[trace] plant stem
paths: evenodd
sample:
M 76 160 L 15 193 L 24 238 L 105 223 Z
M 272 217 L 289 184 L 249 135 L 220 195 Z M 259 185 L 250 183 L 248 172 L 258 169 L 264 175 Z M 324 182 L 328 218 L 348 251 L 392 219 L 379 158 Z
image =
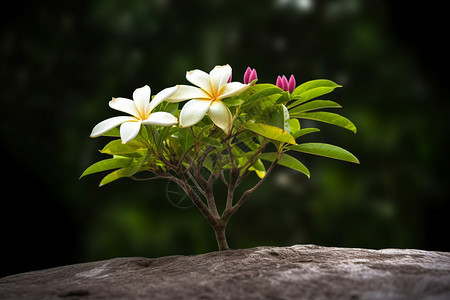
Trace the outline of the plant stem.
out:
M 184 167 L 182 161 L 176 162 L 172 165 L 165 161 L 163 156 L 161 159 L 178 176 L 175 176 L 167 171 L 163 172 L 165 176 L 180 185 L 214 230 L 219 251 L 228 250 L 229 248 L 225 232 L 227 224 L 231 217 L 242 205 L 253 192 L 260 187 L 278 162 L 282 153 L 282 147 L 278 148 L 277 156 L 270 166 L 267 170 L 265 176 L 259 180 L 257 184 L 243 193 L 237 202 L 233 205 L 233 199 L 235 195 L 235 189 L 250 172 L 248 168 L 254 164 L 258 156 L 263 150 L 269 141 L 266 139 L 244 165 L 239 167 L 232 151 L 232 146 L 230 142 L 230 135 L 222 141 L 225 145 L 229 156 L 229 162 L 231 166 L 229 179 L 228 182 L 225 178 L 223 169 L 217 172 L 212 171 L 207 180 L 201 172 L 204 162 L 207 157 L 215 148 L 210 146 L 202 152 L 197 151 L 193 157 L 186 153 L 182 156 L 182 160 L 186 159 L 189 167 Z M 225 209 L 220 216 L 216 205 L 213 188 L 214 182 L 219 176 L 227 187 L 227 195 Z M 189 184 L 190 180 L 195 186 L 204 197 L 204 201 Z M 218 162 L 220 168 L 223 164 L 223 162 Z M 220 161 L 221 155 L 219 151 L 218 156 Z
M 259 180 L 259 182 L 254 186 L 243 193 L 241 197 L 237 202 L 236 204 L 232 205 L 228 205 L 224 211 L 221 217 L 221 220 L 227 224 L 232 215 L 236 212 L 253 192 L 257 189 L 258 189 L 268 176 L 271 172 L 280 159 L 281 151 L 279 151 L 276 158 L 272 163 L 266 172 L 265 176 Z M 231 202 L 232 204 L 232 199 Z
M 213 228 L 215 232 L 216 240 L 218 244 L 219 251 L 228 250 L 230 249 L 228 245 L 225 232 L 226 226 L 226 224 L 221 224 L 219 225 L 213 227 Z

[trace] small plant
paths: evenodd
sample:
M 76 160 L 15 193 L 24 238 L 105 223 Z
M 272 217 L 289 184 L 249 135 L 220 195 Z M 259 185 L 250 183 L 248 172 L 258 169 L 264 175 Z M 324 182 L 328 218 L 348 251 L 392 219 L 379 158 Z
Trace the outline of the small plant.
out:
M 118 138 L 109 142 L 100 152 L 113 157 L 95 163 L 86 169 L 81 177 L 101 171 L 114 170 L 101 180 L 100 187 L 125 176 L 136 180 L 167 179 L 180 186 L 214 229 L 219 250 L 229 249 L 225 233 L 229 220 L 251 195 L 265 180 L 277 164 L 293 169 L 310 177 L 310 173 L 306 166 L 288 153 L 297 151 L 357 163 L 358 159 L 348 151 L 333 145 L 322 143 L 299 143 L 303 136 L 320 131 L 316 128 L 301 128 L 299 118 L 323 122 L 342 127 L 356 133 L 356 128 L 351 121 L 335 113 L 319 111 L 326 108 L 342 108 L 338 103 L 328 100 L 314 100 L 341 86 L 329 80 L 322 79 L 309 81 L 297 86 L 294 77 L 278 76 L 276 85 L 268 83 L 258 84 L 256 71 L 249 68 L 245 73 L 243 83 L 231 81 L 232 70 L 229 65 L 215 67 L 209 74 L 199 70 L 188 71 L 185 78 L 194 85 L 178 85 L 162 90 L 152 98 L 150 86 L 135 89 L 132 100 L 124 98 L 113 98 L 109 103 L 109 107 L 130 115 L 114 117 L 101 122 L 94 127 L 91 137 L 106 136 Z M 228 188 L 225 207 L 220 213 L 217 207 L 213 186 L 219 179 Z M 235 192 L 236 188 L 253 172 L 260 180 L 252 187 L 238 196 Z

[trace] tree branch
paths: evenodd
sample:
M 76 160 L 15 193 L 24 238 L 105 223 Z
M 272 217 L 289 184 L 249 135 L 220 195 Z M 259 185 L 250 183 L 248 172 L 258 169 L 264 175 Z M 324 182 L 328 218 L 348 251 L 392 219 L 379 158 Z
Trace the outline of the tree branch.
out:
M 251 167 L 255 162 L 257 157 L 265 148 L 268 143 L 268 141 L 266 138 L 264 141 L 251 157 L 248 160 L 244 165 L 240 168 L 241 170 L 247 168 L 247 167 Z
M 171 180 L 178 184 L 186 193 L 193 202 L 194 204 L 200 211 L 207 220 L 210 225 L 214 227 L 217 223 L 218 218 L 215 217 L 212 212 L 208 207 L 201 199 L 189 184 L 187 180 L 185 178 L 181 179 L 174 177 L 169 179 Z
M 177 170 L 181 170 L 182 164 L 184 160 L 187 156 L 189 152 L 193 149 L 194 145 L 192 145 L 189 149 L 185 151 L 185 152 L 181 158 L 178 162 L 177 166 Z M 194 159 L 195 161 L 195 158 Z M 189 167 L 188 168 L 189 170 Z
M 188 171 L 188 175 L 191 176 L 191 180 L 197 185 L 200 190 L 205 197 L 210 211 L 215 218 L 220 218 L 215 201 L 214 197 L 213 188 L 213 182 L 205 179 L 201 173 L 201 170 L 203 166 L 203 163 L 209 153 L 214 150 L 214 147 L 210 146 L 204 152 L 198 159 L 198 161 L 192 160 L 189 167 L 193 170 L 193 177 Z
M 271 172 L 279 160 L 281 155 L 281 151 L 279 150 L 276 158 L 271 164 L 264 177 L 259 180 L 257 184 L 243 193 L 243 194 L 236 204 L 225 210 L 221 218 L 223 221 L 228 222 L 228 221 L 231 217 L 242 205 L 253 192 L 260 187 L 265 180 Z
M 227 148 L 228 154 L 229 152 L 230 161 L 232 169 L 233 170 L 237 169 L 236 168 L 234 160 L 234 158 L 231 147 L 229 143 L 229 140 L 226 140 L 225 144 Z
M 189 171 L 185 172 L 187 173 L 190 179 L 194 184 L 196 187 L 205 198 L 207 197 L 206 192 L 199 184 L 196 179 L 197 176 L 194 177 Z
M 226 181 L 224 173 L 224 170 L 221 170 L 220 172 L 220 176 L 222 181 L 224 184 L 224 185 L 228 186 L 229 183 Z

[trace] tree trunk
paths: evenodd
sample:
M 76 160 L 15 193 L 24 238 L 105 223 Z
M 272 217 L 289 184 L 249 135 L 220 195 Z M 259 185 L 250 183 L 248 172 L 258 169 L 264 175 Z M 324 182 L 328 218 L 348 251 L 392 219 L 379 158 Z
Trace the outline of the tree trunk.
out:
M 215 234 L 218 245 L 219 251 L 228 250 L 230 249 L 228 245 L 225 232 L 226 226 L 227 225 L 220 225 L 214 227 Z

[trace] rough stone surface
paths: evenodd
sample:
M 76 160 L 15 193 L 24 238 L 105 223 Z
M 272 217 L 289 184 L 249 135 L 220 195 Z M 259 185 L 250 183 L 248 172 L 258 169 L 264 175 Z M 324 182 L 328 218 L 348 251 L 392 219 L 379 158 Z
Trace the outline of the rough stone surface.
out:
M 378 250 L 321 247 L 312 245 L 297 245 L 290 247 L 261 247 L 249 249 L 223 251 L 191 256 L 174 256 L 151 259 L 136 257 L 115 259 L 71 265 L 9 276 L 0 279 L 0 299 L 247 299 L 450 299 L 450 253 L 415 250 L 386 249 Z

